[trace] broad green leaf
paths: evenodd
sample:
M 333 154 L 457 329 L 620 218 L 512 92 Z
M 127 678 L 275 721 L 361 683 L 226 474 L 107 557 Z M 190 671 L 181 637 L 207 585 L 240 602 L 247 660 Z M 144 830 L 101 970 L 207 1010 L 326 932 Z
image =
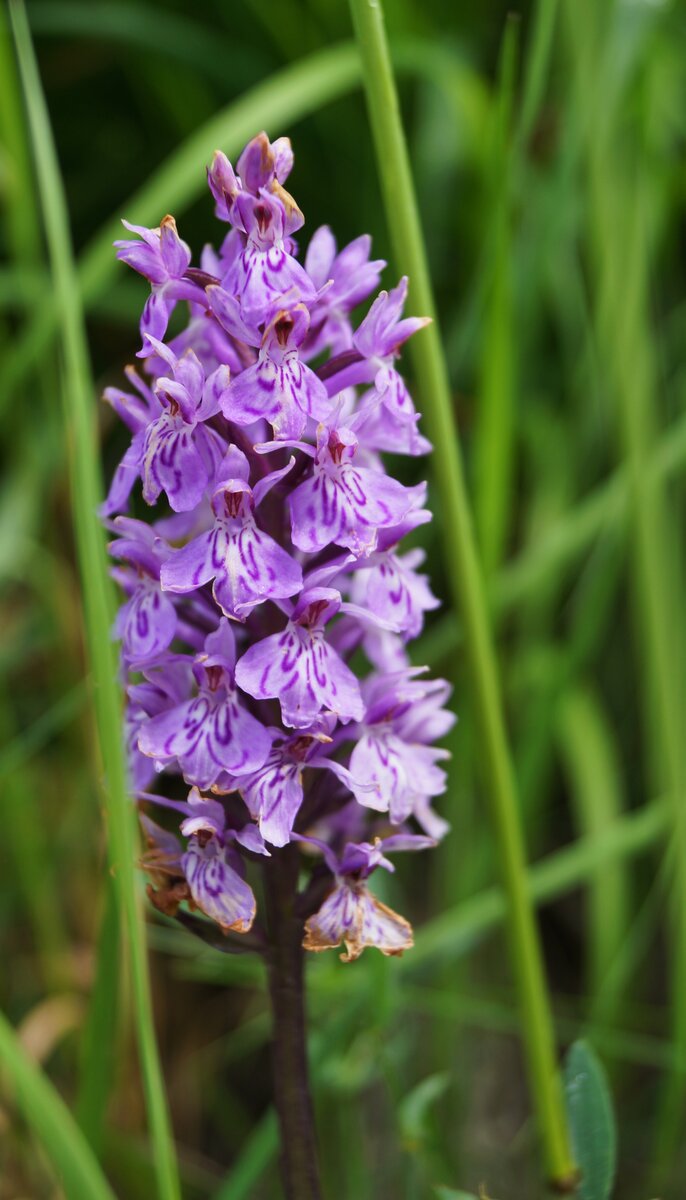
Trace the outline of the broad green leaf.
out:
M 565 1087 L 572 1141 L 576 1161 L 581 1173 L 581 1180 L 578 1192 L 578 1200 L 607 1200 L 611 1196 L 616 1166 L 616 1132 L 612 1103 L 603 1067 L 589 1044 L 580 1039 L 570 1047 L 565 1066 Z

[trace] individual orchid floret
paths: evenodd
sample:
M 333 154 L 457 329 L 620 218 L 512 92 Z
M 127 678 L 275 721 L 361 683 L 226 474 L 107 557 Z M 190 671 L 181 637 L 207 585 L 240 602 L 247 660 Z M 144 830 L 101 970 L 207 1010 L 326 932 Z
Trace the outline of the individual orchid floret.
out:
M 198 694 L 152 718 L 142 726 L 138 741 L 141 751 L 163 765 L 176 761 L 186 781 L 206 790 L 216 783 L 222 772 L 238 774 L 254 771 L 266 761 L 272 738 L 262 724 L 242 706 L 234 681 L 235 645 L 229 622 L 222 617 L 218 630 L 207 637 L 204 652 L 196 656 L 192 667 Z
M 175 835 L 160 827 L 145 814 L 140 818 L 145 832 L 148 849 L 142 863 L 158 887 L 148 887 L 148 895 L 156 907 L 167 915 L 175 916 L 181 902 L 188 901 L 189 907 L 198 909 L 218 924 L 224 933 L 230 932 L 247 933 L 253 924 L 256 910 L 255 895 L 242 876 L 243 868 L 239 854 L 228 842 L 213 833 L 204 832 L 191 835 L 185 853 Z
M 359 439 L 347 428 L 329 428 L 321 424 L 317 431 L 317 443 L 312 476 L 297 487 L 290 498 L 293 543 L 307 553 L 316 553 L 332 543 L 349 548 L 358 555 L 364 556 L 374 548 L 378 530 L 399 524 L 413 504 L 412 491 L 384 473 L 355 463 Z
M 417 678 L 415 669 L 394 677 L 374 678 L 363 688 L 367 708 L 360 736 L 350 758 L 351 788 L 359 803 L 379 811 L 388 812 L 392 824 L 401 824 L 410 816 L 425 812 L 429 799 L 445 792 L 447 775 L 437 764 L 450 756 L 446 750 L 427 744 L 432 738 L 426 736 L 428 722 L 441 729 L 440 737 L 454 722 L 453 714 L 443 713 L 442 707 L 451 690 L 444 680 L 425 682 Z M 418 706 L 424 706 L 424 719 L 418 721 L 414 714 Z M 436 719 L 439 713 L 446 718 L 437 724 Z
M 303 772 L 307 769 L 324 769 L 332 771 L 339 779 L 349 785 L 349 772 L 342 765 L 326 756 L 325 749 L 332 739 L 324 732 L 302 730 L 292 737 L 275 739 L 268 758 L 262 767 L 252 775 L 236 780 L 236 784 L 253 818 L 257 820 L 260 832 L 267 842 L 275 846 L 284 846 L 290 841 L 294 823 L 304 799 Z M 332 730 L 336 723 L 332 718 L 327 727 Z
M 370 260 L 371 239 L 367 234 L 357 238 L 338 253 L 336 241 L 328 226 L 322 226 L 312 236 L 305 259 L 305 268 L 320 295 L 311 310 L 311 326 L 307 341 L 307 351 L 310 356 L 328 348 L 334 356 L 351 349 L 353 345 L 353 332 L 349 314 L 378 287 L 380 274 L 386 264 L 384 260 Z
M 177 628 L 177 615 L 172 600 L 162 593 L 160 585 L 160 568 L 171 551 L 146 522 L 119 516 L 113 523 L 118 536 L 108 547 L 112 556 L 129 564 L 128 568 L 115 568 L 112 573 L 129 598 L 119 611 L 114 629 L 115 635 L 121 639 L 124 656 L 130 662 L 140 664 L 156 657 L 166 650 L 174 638 Z
M 140 471 L 143 481 L 143 498 L 152 506 L 164 490 L 174 512 L 185 512 L 194 508 L 202 499 L 225 452 L 226 446 L 220 435 L 205 422 L 219 411 L 220 401 L 228 385 L 228 368 L 220 367 L 207 378 L 194 351 L 187 351 L 179 360 L 163 342 L 148 336 L 145 346 L 165 360 L 172 375 L 158 377 L 153 389 L 161 407 L 160 416 L 148 426 L 143 444 Z
M 299 350 L 309 327 L 309 312 L 304 303 L 297 303 L 278 310 L 261 337 L 254 343 L 260 346 L 258 361 L 233 379 L 222 397 L 222 410 L 227 419 L 241 426 L 249 426 L 261 419 L 268 421 L 278 440 L 298 440 L 304 432 L 308 418 L 318 421 L 326 420 L 333 408 L 324 384 L 301 359 Z M 209 287 L 208 296 L 213 312 L 229 332 L 252 342 L 252 336 L 236 309 L 236 304 L 225 288 Z
M 381 292 L 355 333 L 353 343 L 358 352 L 376 368 L 373 391 L 367 395 L 363 408 L 365 433 L 369 434 L 374 426 L 377 434 L 377 448 L 412 453 L 423 453 L 426 449 L 412 448 L 419 436 L 416 431 L 418 416 L 404 380 L 394 366 L 394 361 L 405 341 L 430 322 L 430 318 L 400 318 L 407 294 L 408 278 L 403 277 L 397 287 L 390 292 Z M 387 435 L 389 444 L 382 445 L 384 424 L 390 419 L 392 425 Z M 406 446 L 399 445 L 405 427 Z M 431 448 L 422 438 L 420 445 Z
M 166 215 L 159 228 L 151 229 L 121 221 L 129 231 L 138 235 L 141 240 L 123 240 L 115 242 L 118 257 L 147 279 L 152 285 L 151 295 L 146 303 L 141 320 L 141 336 L 148 334 L 158 339 L 164 338 L 170 317 L 178 301 L 185 300 L 198 303 L 203 302 L 203 289 L 186 274 L 191 263 L 191 253 L 187 244 L 180 239 L 173 216 Z
M 398 544 L 407 532 L 430 519 L 430 513 L 422 507 L 427 492 L 423 485 L 416 494 L 417 503 L 408 513 L 401 525 L 380 530 L 374 553 L 361 563 L 354 576 L 351 594 L 353 600 L 387 620 L 403 633 L 405 641 L 416 637 L 421 633 L 424 622 L 424 613 L 439 607 L 440 603 L 431 590 L 427 576 L 418 573 L 416 569 L 426 560 L 424 550 L 417 548 L 404 555 L 396 554 Z
M 294 458 L 283 468 L 260 479 L 253 490 L 248 484 L 249 468 L 246 456 L 233 445 L 220 466 L 212 498 L 214 526 L 173 554 L 163 565 L 161 575 L 162 588 L 167 592 L 189 593 L 214 579 L 213 598 L 226 616 L 243 622 L 251 610 L 264 601 L 291 597 L 302 588 L 302 568 L 287 551 L 257 525 L 254 511 L 271 488 L 288 473 L 293 464 Z
M 286 230 L 290 233 L 300 227 L 304 219 L 293 199 L 282 187 L 290 172 L 294 161 L 290 139 L 283 137 L 271 144 L 266 133 L 262 132 L 248 143 L 239 157 L 235 171 L 225 154 L 219 150 L 215 151 L 212 163 L 208 170 L 208 182 L 216 203 L 216 215 L 221 219 L 236 224 L 241 221 L 235 207 L 236 201 L 241 193 L 245 192 L 257 198 L 264 190 L 270 191 L 278 197 L 289 214 L 297 210 L 299 217 L 298 224 Z
M 394 868 L 385 855 L 396 851 L 407 850 L 417 851 L 436 845 L 432 838 L 398 833 L 386 839 L 375 839 L 374 843 L 347 843 L 341 856 L 337 858 L 326 844 L 316 839 L 306 838 L 300 839 L 318 845 L 335 880 L 335 886 L 319 910 L 306 921 L 303 945 L 307 951 L 320 951 L 335 948 L 344 943 L 346 952 L 340 956 L 343 962 L 355 961 L 367 946 L 374 946 L 387 956 L 398 956 L 414 945 L 411 925 L 402 917 L 380 901 L 369 890 L 366 882 L 370 874 L 379 867 L 392 872 Z
M 362 719 L 363 707 L 358 679 L 326 640 L 325 627 L 341 608 L 341 594 L 331 588 L 311 588 L 302 594 L 284 630 L 252 645 L 238 662 L 236 669 L 236 680 L 242 689 L 257 699 L 279 698 L 284 724 L 292 728 L 304 729 L 314 725 L 322 710 L 333 713 L 343 722 Z
M 300 210 L 286 211 L 282 197 L 288 195 L 281 190 L 281 195 L 263 192 L 258 197 L 245 192 L 240 192 L 233 207 L 235 224 L 246 234 L 245 248 L 237 256 L 222 280 L 222 285 L 229 294 L 237 298 L 242 316 L 249 327 L 256 331 L 268 324 L 281 296 L 292 292 L 306 304 L 314 302 L 316 289 L 305 269 L 289 251 L 291 245 L 288 234 L 302 223 Z
M 140 476 L 147 430 L 159 417 L 162 411 L 162 405 L 152 389 L 142 380 L 133 366 L 128 366 L 124 372 L 136 393 L 128 393 L 114 387 L 105 388 L 103 399 L 110 405 L 132 433 L 132 441 L 115 471 L 107 497 L 100 509 L 100 516 L 107 518 L 126 509 L 132 488 Z

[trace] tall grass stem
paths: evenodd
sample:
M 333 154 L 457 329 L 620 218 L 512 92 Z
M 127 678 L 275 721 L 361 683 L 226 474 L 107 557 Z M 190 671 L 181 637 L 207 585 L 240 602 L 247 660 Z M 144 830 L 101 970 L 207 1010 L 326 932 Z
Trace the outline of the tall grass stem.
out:
M 83 594 L 87 642 L 94 686 L 94 700 L 104 777 L 103 788 L 107 816 L 111 868 L 116 878 L 132 978 L 134 1012 L 160 1200 L 179 1200 L 180 1191 L 166 1098 L 156 1043 L 142 909 L 136 887 L 134 860 L 136 851 L 135 812 L 128 795 L 122 733 L 122 707 L 114 646 L 110 635 L 113 613 L 113 600 L 103 535 L 96 512 L 102 495 L 94 398 L 79 285 L 73 254 L 65 194 L 23 0 L 12 0 L 10 11 L 31 134 L 62 342 L 64 415 L 69 448 L 73 514 Z
M 540 946 L 526 878 L 526 861 L 514 780 L 482 578 L 476 552 L 451 393 L 439 330 L 435 322 L 415 339 L 414 358 L 429 433 L 434 443 L 433 463 L 440 499 L 441 523 L 451 586 L 464 623 L 466 652 L 470 663 L 476 720 L 508 906 L 509 944 L 519 992 L 527 1066 L 543 1145 L 546 1169 L 557 1188 L 572 1188 L 574 1173 L 556 1059 L 553 1026 Z M 410 276 L 411 311 L 434 317 L 434 305 L 418 211 L 384 24 L 380 0 L 349 0 L 362 60 L 364 81 L 387 216 L 397 265 Z

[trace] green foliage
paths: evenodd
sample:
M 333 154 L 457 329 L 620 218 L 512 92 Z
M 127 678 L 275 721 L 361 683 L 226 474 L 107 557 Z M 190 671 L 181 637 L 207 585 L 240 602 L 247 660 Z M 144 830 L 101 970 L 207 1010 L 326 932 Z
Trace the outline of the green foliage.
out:
M 611 1097 L 603 1067 L 590 1045 L 585 1040 L 579 1040 L 572 1045 L 568 1053 L 565 1066 L 565 1088 L 574 1153 L 580 1173 L 578 1192 L 580 1200 L 608 1200 L 612 1193 L 616 1169 L 616 1129 Z

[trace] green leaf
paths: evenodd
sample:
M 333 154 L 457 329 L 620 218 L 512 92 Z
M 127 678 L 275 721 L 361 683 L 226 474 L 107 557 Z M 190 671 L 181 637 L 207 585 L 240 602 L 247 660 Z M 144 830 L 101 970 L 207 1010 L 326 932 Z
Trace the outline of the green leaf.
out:
M 608 1200 L 612 1192 L 616 1163 L 616 1132 L 612 1102 L 603 1067 L 589 1044 L 580 1039 L 570 1047 L 565 1066 L 565 1088 L 574 1154 L 581 1174 L 578 1200 Z
M 427 1076 L 409 1092 L 400 1105 L 398 1114 L 401 1129 L 406 1143 L 415 1146 L 427 1139 L 427 1118 L 431 1107 L 444 1093 L 450 1082 L 450 1076 L 446 1071 Z
M 114 1196 L 89 1146 L 55 1088 L 28 1057 L 10 1024 L 0 1014 L 0 1061 L 10 1085 L 12 1098 L 38 1139 L 57 1172 L 65 1194 L 72 1200 L 114 1200 Z

